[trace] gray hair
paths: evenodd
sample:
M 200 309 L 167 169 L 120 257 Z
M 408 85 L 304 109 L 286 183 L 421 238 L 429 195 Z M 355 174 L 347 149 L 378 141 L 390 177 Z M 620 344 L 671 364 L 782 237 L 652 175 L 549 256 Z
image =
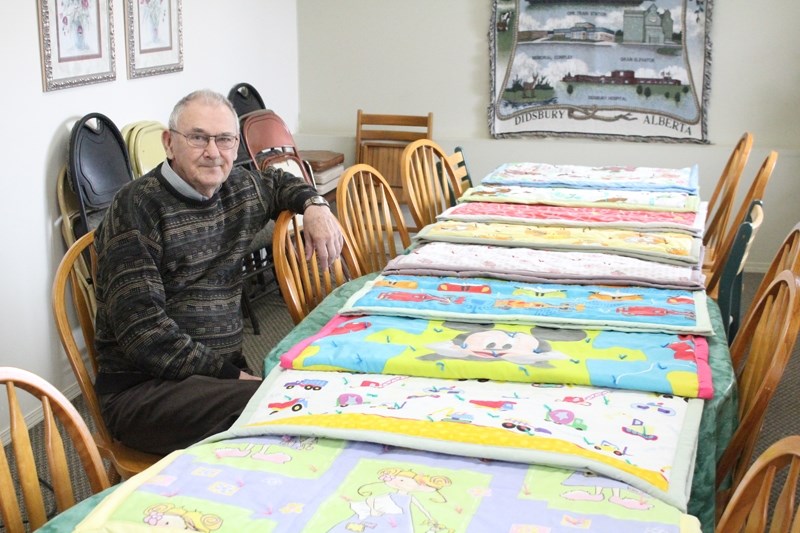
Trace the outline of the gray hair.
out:
M 174 107 L 169 117 L 168 126 L 171 129 L 177 129 L 178 120 L 187 105 L 192 101 L 199 100 L 206 104 L 213 105 L 219 105 L 227 107 L 230 111 L 235 120 L 236 126 L 236 133 L 239 134 L 239 125 L 238 114 L 230 101 L 225 96 L 210 89 L 201 89 L 192 92 L 180 99 Z

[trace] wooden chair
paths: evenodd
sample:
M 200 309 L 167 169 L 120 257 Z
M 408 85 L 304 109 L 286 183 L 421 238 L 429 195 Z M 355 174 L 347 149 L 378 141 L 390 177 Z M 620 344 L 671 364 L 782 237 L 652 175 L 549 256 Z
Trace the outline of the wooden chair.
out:
M 800 531 L 800 517 L 798 513 L 796 494 L 800 478 L 800 435 L 786 437 L 774 443 L 761 454 L 747 471 L 724 511 L 715 530 L 720 533 L 729 533 L 745 531 L 749 533 L 787 533 Z M 781 491 L 770 516 L 768 515 L 773 485 L 785 475 Z M 770 530 L 767 529 L 768 517 L 771 521 Z
M 410 211 L 418 230 L 436 220 L 436 216 L 451 206 L 462 193 L 460 181 L 456 179 L 456 173 L 447 156 L 438 144 L 428 139 L 422 139 L 409 144 L 405 149 L 401 157 L 401 170 L 404 193 L 407 199 Z
M 719 284 L 717 299 L 723 321 L 728 343 L 731 344 L 736 335 L 740 318 L 740 306 L 743 278 L 743 269 L 756 235 L 763 221 L 763 203 L 759 200 L 754 200 L 751 204 L 750 210 L 746 219 L 739 228 L 733 242 L 728 259 L 721 273 L 717 271 L 713 272 L 711 276 L 719 276 L 719 280 L 714 282 Z
M 800 326 L 800 279 L 793 272 L 786 270 L 778 274 L 759 300 L 752 305 L 731 347 L 731 359 L 737 382 L 739 401 L 739 425 L 717 464 L 716 481 L 716 502 L 717 516 L 726 505 L 732 492 L 737 489 L 751 460 L 755 444 L 762 426 L 766 410 L 782 376 L 793 350 Z
M 28 523 L 31 531 L 39 528 L 48 521 L 40 481 L 40 474 L 34 458 L 42 456 L 42 450 L 34 451 L 25 418 L 21 408 L 18 390 L 22 390 L 39 400 L 43 414 L 44 449 L 58 513 L 62 512 L 76 504 L 63 436 L 67 436 L 78 456 L 93 493 L 97 493 L 111 486 L 100 455 L 89 430 L 79 413 L 62 393 L 41 377 L 22 369 L 9 367 L 0 367 L 0 383 L 4 384 L 8 401 L 11 436 L 11 447 L 15 458 L 17 483 L 12 476 L 4 447 L 0 447 L 0 511 L 5 533 L 22 533 L 26 531 L 22 515 L 22 506 L 17 497 L 16 484 L 21 494 Z
M 713 265 L 717 249 L 722 243 L 727 232 L 741 176 L 749 157 L 753 142 L 751 133 L 745 132 L 734 148 L 718 180 L 708 204 L 707 219 L 703 242 L 705 248 L 704 255 L 704 269 L 708 270 Z
M 410 245 L 410 238 L 398 202 L 385 178 L 373 167 L 363 164 L 358 164 L 347 169 L 341 178 L 337 191 L 337 214 L 344 232 L 354 246 L 361 270 L 363 274 L 382 270 L 389 261 Z
M 395 195 L 400 203 L 406 203 L 407 199 L 403 195 L 402 179 L 400 165 L 402 152 L 408 144 L 419 139 L 432 139 L 433 113 L 425 115 L 368 114 L 359 109 L 357 113 L 355 164 L 368 164 L 377 170 L 387 181 L 394 190 Z
M 774 170 L 778 155 L 777 151 L 771 151 L 762 164 L 743 200 L 739 210 L 733 219 L 731 229 L 727 232 L 720 246 L 716 249 L 710 269 L 702 268 L 707 277 L 706 286 L 706 291 L 712 298 L 716 299 L 719 288 L 719 281 L 721 273 L 728 260 L 738 229 L 745 220 L 749 212 L 750 206 L 753 200 L 764 198 L 765 190 Z
M 302 226 L 302 216 L 284 210 L 279 216 L 275 224 L 273 243 L 273 251 L 276 273 L 283 297 L 293 321 L 297 324 L 329 294 L 337 287 L 349 280 L 361 276 L 358 260 L 346 234 L 341 255 L 328 270 L 320 270 L 315 251 L 307 262 Z
M 460 182 L 462 192 L 474 185 L 466 163 L 463 150 L 459 145 L 454 150 L 453 154 L 449 155 L 448 159 L 455 174 L 455 178 Z
M 800 223 L 797 223 L 792 229 L 786 237 L 778 250 L 760 284 L 754 294 L 753 301 L 755 302 L 759 300 L 777 274 L 784 270 L 790 270 L 800 277 Z
M 94 440 L 102 456 L 110 461 L 109 477 L 114 483 L 121 478 L 126 479 L 155 463 L 161 457 L 128 448 L 112 437 L 103 419 L 98 399 L 94 389 L 92 376 L 97 374 L 97 355 L 94 344 L 94 318 L 85 294 L 80 288 L 82 284 L 93 287 L 96 256 L 93 244 L 94 240 L 93 230 L 78 239 L 68 250 L 58 266 L 53 284 L 52 301 L 56 325 L 61 342 L 81 390 L 82 394 L 95 426 Z M 82 334 L 91 369 L 91 374 L 86 364 L 74 334 L 74 325 L 70 323 L 70 315 L 67 311 L 67 284 L 71 287 L 71 298 Z M 87 251 L 91 257 L 90 279 L 80 280 L 85 274 L 78 266 L 78 259 Z

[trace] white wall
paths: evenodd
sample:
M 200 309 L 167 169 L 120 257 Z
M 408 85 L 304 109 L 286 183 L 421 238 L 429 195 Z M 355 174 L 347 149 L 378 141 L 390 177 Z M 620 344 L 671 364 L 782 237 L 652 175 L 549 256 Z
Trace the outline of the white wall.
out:
M 800 4 L 794 0 L 774 0 L 767 9 L 764 3 L 735 0 L 715 0 L 711 36 L 713 42 L 708 145 L 620 142 L 554 139 L 490 139 L 487 114 L 490 90 L 488 35 L 492 2 L 488 0 L 407 0 L 400 2 L 365 0 L 338 0 L 334 2 L 298 0 L 300 76 L 300 134 L 295 135 L 299 145 L 335 148 L 345 153 L 349 164 L 353 162 L 356 109 L 377 113 L 423 114 L 434 112 L 434 139 L 450 151 L 458 144 L 464 148 L 472 176 L 480 178 L 500 163 L 518 160 L 595 165 L 620 163 L 649 166 L 680 167 L 696 163 L 700 166 L 703 197 L 708 198 L 734 144 L 746 129 L 755 135 L 754 149 L 743 178 L 745 190 L 769 151 L 775 149 L 781 153 L 765 199 L 766 220 L 757 238 L 748 265 L 748 270 L 764 270 L 789 229 L 800 220 L 800 104 L 800 33 L 794 27 L 800 13 Z
M 55 188 L 57 173 L 66 160 L 68 137 L 67 122 L 91 112 L 100 112 L 111 118 L 121 129 L 128 122 L 145 119 L 165 120 L 177 99 L 195 89 L 206 87 L 225 93 L 237 82 L 246 81 L 258 88 L 268 106 L 272 107 L 295 129 L 299 111 L 296 7 L 293 0 L 237 0 L 229 2 L 206 0 L 183 0 L 184 71 L 128 81 L 125 50 L 123 1 L 109 0 L 114 9 L 117 77 L 116 81 L 43 93 L 40 69 L 37 10 L 37 2 L 5 2 L 7 23 L 0 37 L 3 79 L 0 89 L 4 120 L 0 133 L 1 175 L 6 190 L 0 211 L 4 253 L 0 284 L 4 310 L 0 322 L 2 346 L 0 365 L 20 366 L 41 375 L 65 391 L 75 382 L 56 334 L 50 303 L 50 293 L 54 272 L 65 249 L 59 228 Z M 7 425 L 5 415 L 0 415 L 0 434 Z

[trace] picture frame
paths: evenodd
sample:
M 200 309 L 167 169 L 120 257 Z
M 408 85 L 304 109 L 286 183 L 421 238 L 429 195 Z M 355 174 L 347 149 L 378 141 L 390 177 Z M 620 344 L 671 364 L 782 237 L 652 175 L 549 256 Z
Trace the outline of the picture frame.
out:
M 125 0 L 125 10 L 128 77 L 131 79 L 179 71 L 183 71 L 182 5 L 182 0 Z
M 39 25 L 43 88 L 45 92 L 78 86 L 116 80 L 113 9 L 111 0 L 37 0 L 38 4 Z

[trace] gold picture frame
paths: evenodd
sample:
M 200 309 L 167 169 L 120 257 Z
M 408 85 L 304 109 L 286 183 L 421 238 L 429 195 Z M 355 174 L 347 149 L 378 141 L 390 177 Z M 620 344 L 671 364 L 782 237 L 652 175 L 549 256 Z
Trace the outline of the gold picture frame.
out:
M 125 0 L 125 10 L 128 78 L 137 78 L 179 71 L 183 71 L 182 5 L 181 0 Z
M 43 86 L 45 92 L 78 86 L 116 80 L 113 14 L 113 7 L 110 0 L 38 0 L 39 25 Z

